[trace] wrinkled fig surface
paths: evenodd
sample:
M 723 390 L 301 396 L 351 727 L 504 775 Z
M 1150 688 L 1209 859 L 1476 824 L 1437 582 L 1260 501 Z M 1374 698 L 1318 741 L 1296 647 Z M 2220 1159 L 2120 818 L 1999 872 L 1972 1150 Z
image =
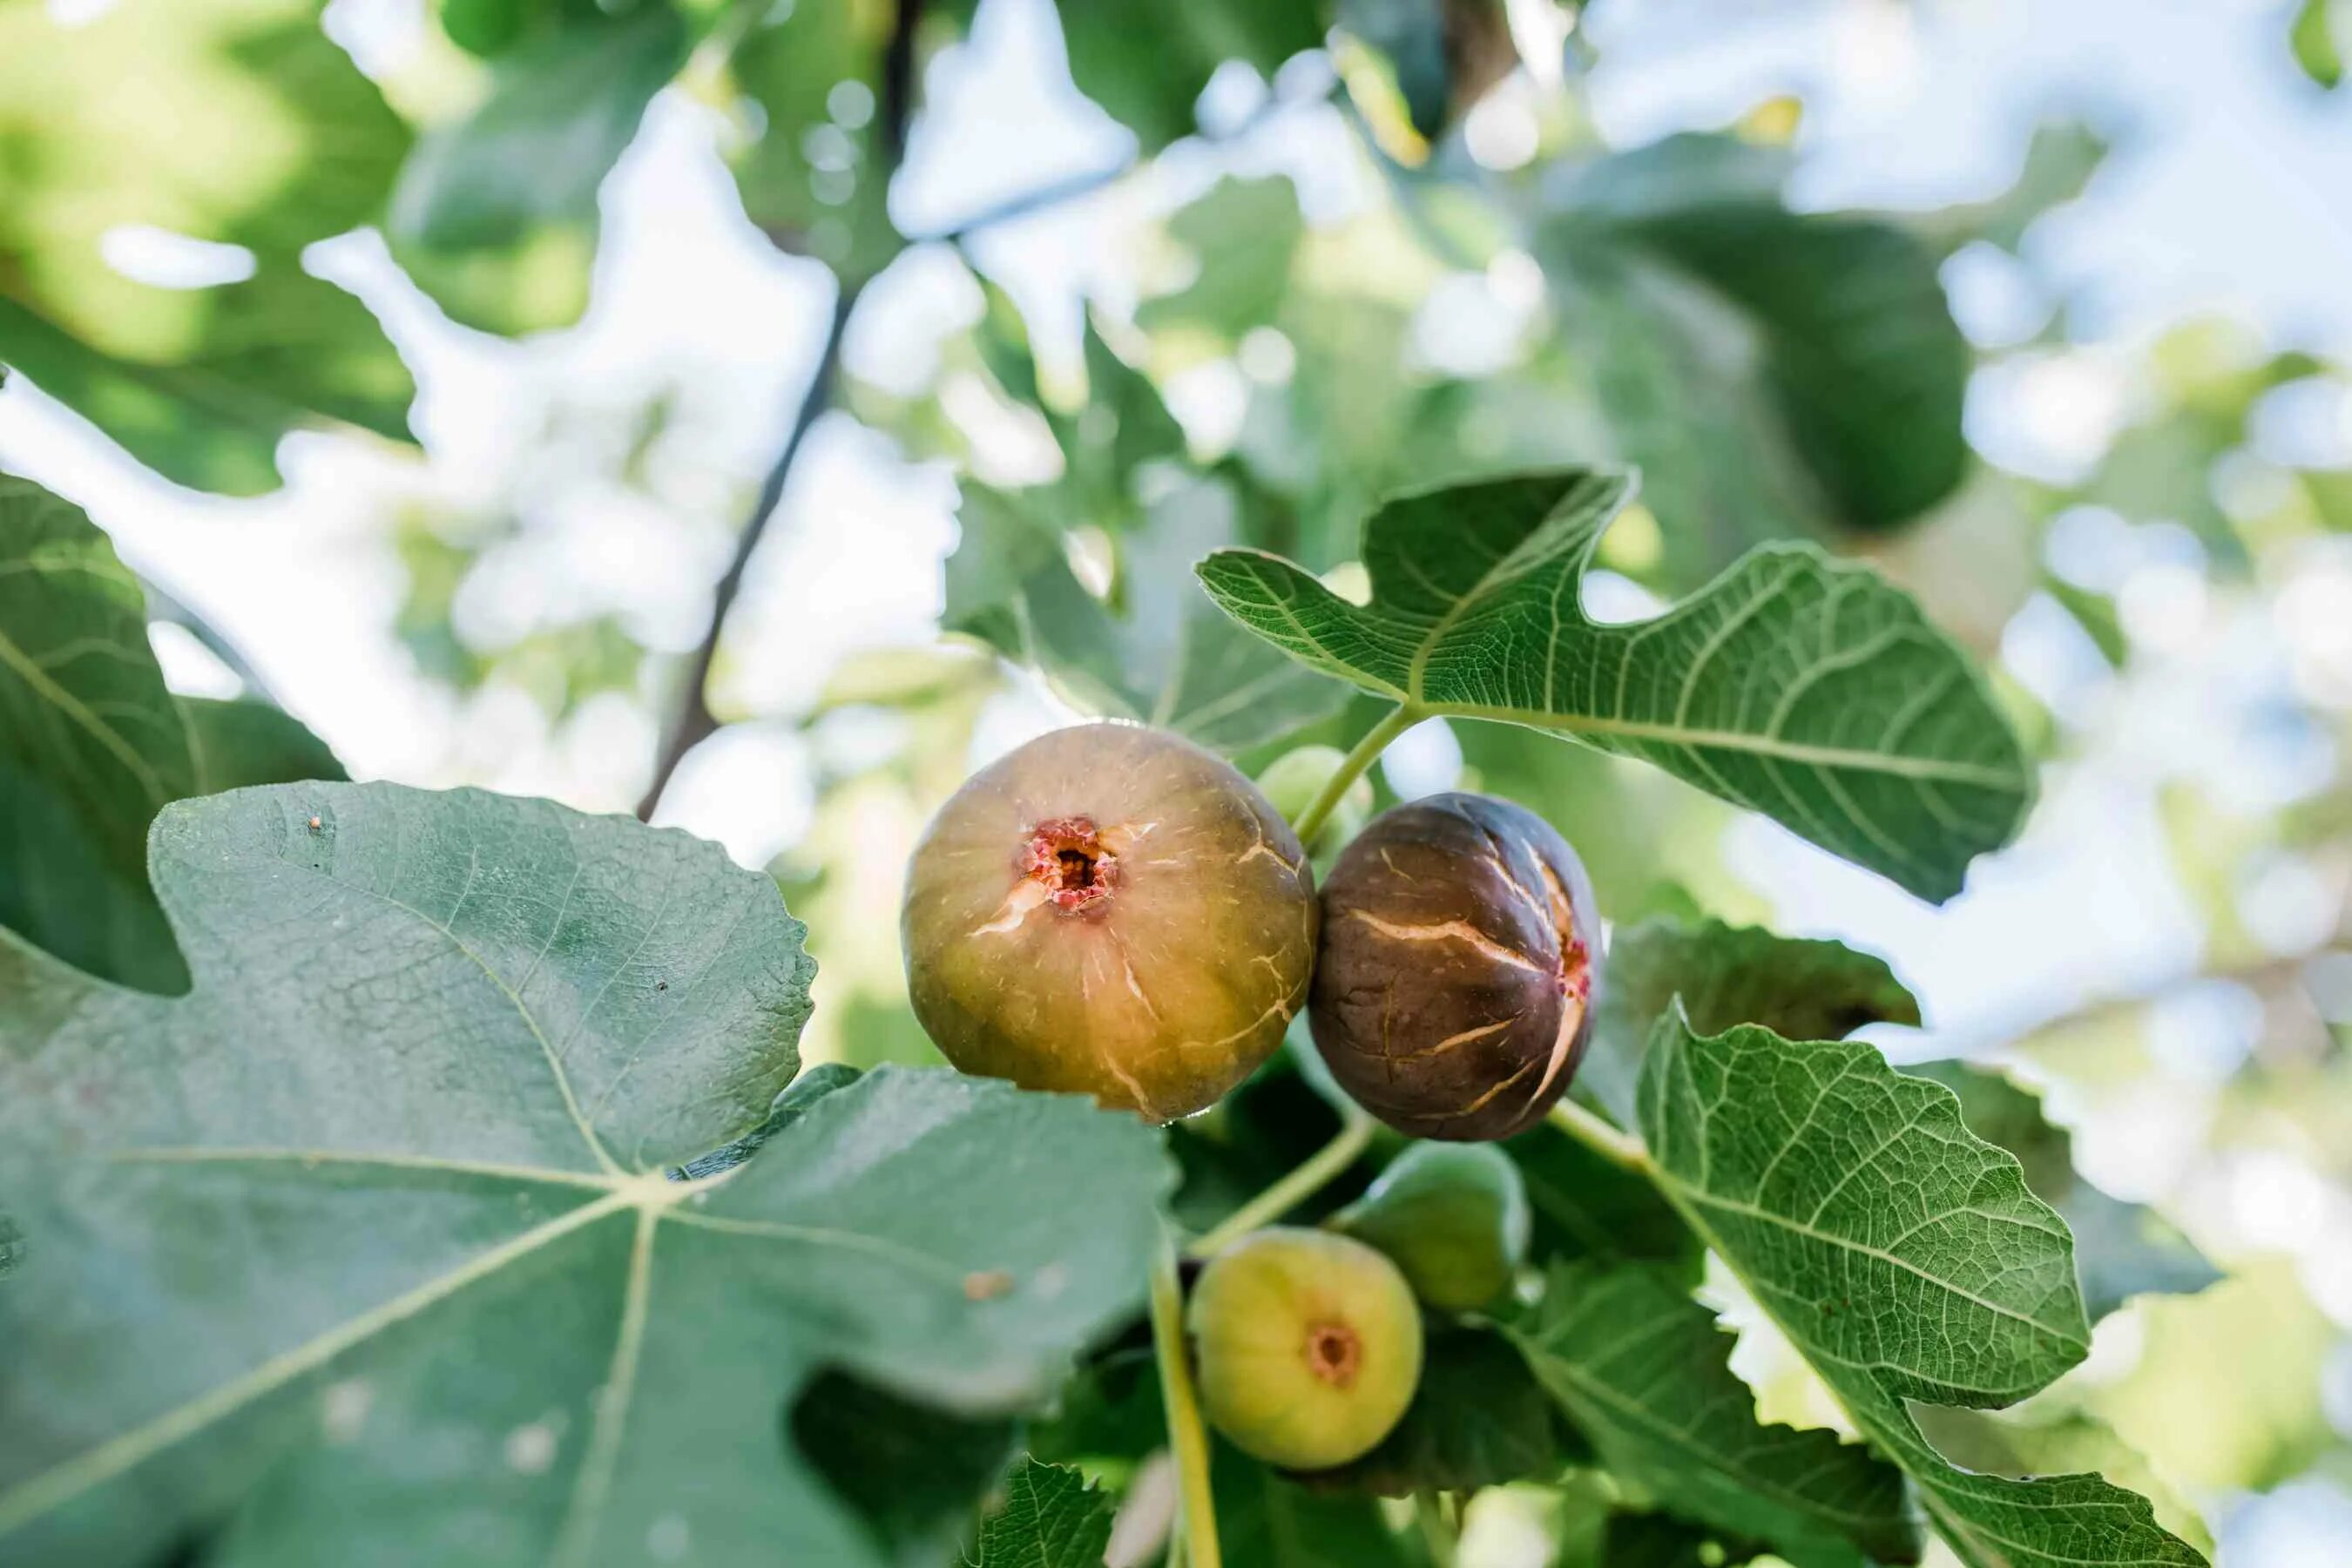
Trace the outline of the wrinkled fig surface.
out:
M 1331 1218 L 1331 1227 L 1376 1247 L 1396 1263 L 1421 1300 L 1444 1311 L 1466 1312 L 1486 1305 L 1511 1287 L 1529 1244 L 1531 1219 L 1524 1179 L 1512 1158 L 1492 1146 L 1422 1142 L 1412 1145 L 1385 1169 L 1361 1198 Z
M 1036 1089 L 1081 1092 L 1157 1121 L 1181 1117 L 1212 1104 L 1271 1054 L 1304 1000 L 1314 960 L 1318 915 L 1310 871 L 1297 838 L 1247 778 L 1213 755 L 1167 733 L 1129 725 L 1090 724 L 1055 731 L 1025 744 L 974 775 L 940 811 L 913 854 L 901 920 L 912 1005 L 925 1029 L 956 1067 Z
M 1567 1088 L 1589 1037 L 1601 935 L 1590 882 L 1575 853 L 1553 828 L 1527 809 L 1490 797 L 1451 793 L 1405 804 L 1377 817 L 1338 859 L 1323 892 L 1324 940 L 1312 993 L 1310 1025 L 1317 1046 L 1336 1079 L 1360 1103 L 1393 1127 L 1417 1137 L 1461 1141 L 1501 1139 L 1534 1124 Z
M 1273 1226 L 1253 1233 L 1214 1257 L 1200 1275 L 1187 1307 L 1187 1329 L 1196 1361 L 1202 1409 L 1211 1425 L 1243 1451 L 1268 1463 L 1294 1470 L 1318 1470 L 1348 1463 L 1376 1447 L 1402 1416 L 1419 1384 L 1424 1343 L 1418 1307 L 1402 1275 L 1382 1254 L 1345 1236 Z

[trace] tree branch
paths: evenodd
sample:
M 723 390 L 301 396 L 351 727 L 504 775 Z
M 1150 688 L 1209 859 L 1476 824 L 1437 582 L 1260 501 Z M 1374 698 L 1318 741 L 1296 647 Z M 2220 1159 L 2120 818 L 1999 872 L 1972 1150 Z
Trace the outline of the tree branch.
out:
M 756 500 L 739 533 L 731 562 L 717 585 L 709 626 L 695 653 L 677 712 L 661 745 L 650 783 L 636 809 L 638 818 L 649 821 L 684 754 L 716 731 L 719 723 L 709 704 L 709 681 L 725 622 L 740 591 L 746 569 L 780 503 L 793 468 L 810 429 L 830 403 L 846 327 L 862 286 L 845 281 L 840 286 L 818 363 L 780 454 L 764 477 Z
M 831 402 L 846 328 L 866 279 L 840 277 L 833 314 L 814 374 L 782 448 L 763 479 L 755 504 L 739 533 L 734 555 L 715 590 L 710 621 L 693 658 L 679 709 L 659 747 L 650 782 L 635 810 L 639 819 L 649 821 L 685 753 L 717 731 L 718 722 L 709 705 L 708 683 L 727 618 L 740 593 L 746 569 L 780 503 L 808 431 Z M 912 113 L 917 62 L 915 47 L 924 0 L 898 0 L 893 30 L 881 60 L 879 162 L 886 185 L 902 163 Z

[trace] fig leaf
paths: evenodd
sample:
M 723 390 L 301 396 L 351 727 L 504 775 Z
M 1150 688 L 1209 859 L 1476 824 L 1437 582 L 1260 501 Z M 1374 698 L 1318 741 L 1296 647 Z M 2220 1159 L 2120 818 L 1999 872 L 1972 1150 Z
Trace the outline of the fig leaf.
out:
M 1101 1568 L 1114 1518 L 1113 1499 L 1089 1484 L 1078 1469 L 1025 1459 L 1006 1480 L 1004 1507 L 982 1523 L 975 1552 L 966 1559 L 971 1568 Z
M 260 494 L 279 487 L 278 444 L 290 431 L 350 425 L 405 444 L 415 382 L 378 321 L 354 295 L 304 268 L 305 248 L 376 220 L 412 142 L 409 129 L 345 49 L 321 29 L 313 0 L 131 0 L 69 19 L 41 5 L 0 5 L 0 90 L 10 151 L 0 183 L 0 356 L 142 462 L 180 484 L 226 494 Z M 140 280 L 109 262 L 111 236 L 132 226 L 241 252 L 246 274 L 201 288 Z
M 1870 1023 L 1920 1024 L 1919 1004 L 1883 959 L 1834 941 L 1790 938 L 1762 928 L 1732 926 L 1711 919 L 1690 923 L 1657 917 L 1614 933 L 1606 960 L 1592 1038 L 1576 1086 L 1622 1126 L 1633 1127 L 1643 1053 L 1657 1020 L 1679 999 L 1696 1030 L 1708 1034 L 1742 1023 L 1759 1024 L 1789 1038 L 1837 1038 Z
M 1626 472 L 1569 468 L 1412 493 L 1389 500 L 1367 521 L 1362 545 L 1371 599 L 1354 605 L 1294 563 L 1253 550 L 1222 549 L 1197 568 L 1212 597 L 1235 619 L 1302 662 L 1422 712 L 1514 722 L 1654 764 L 1938 902 L 1958 890 L 1969 859 L 2012 838 L 2034 793 L 2031 764 L 1975 668 L 1908 596 L 1869 570 L 1799 542 L 1759 546 L 1695 594 L 1641 624 L 1599 624 L 1579 599 L 1593 547 L 1634 489 Z
M 80 509 L 28 481 L 0 473 L 0 923 L 77 966 L 108 980 L 162 993 L 184 989 L 188 976 L 146 877 L 146 836 L 157 810 L 171 800 L 244 784 L 342 775 L 333 755 L 296 721 L 265 703 L 177 698 L 168 691 L 149 643 L 143 589 Z
M 2218 1281 L 2221 1275 L 2191 1242 L 2167 1220 L 2144 1205 L 2113 1197 L 2080 1175 L 2073 1163 L 2071 1133 L 2047 1120 L 2040 1098 L 1998 1071 L 1953 1060 L 1913 1066 L 1906 1070 L 1943 1084 L 1958 1096 L 1970 1131 L 2018 1156 L 2032 1190 L 2054 1207 L 2071 1230 L 2087 1313 L 2095 1322 L 2135 1294 L 2194 1293 Z
M 189 994 L 170 1000 L 105 986 L 0 932 L 0 1193 L 21 1234 L 21 1260 L 0 1290 L 0 1408 L 43 1413 L 0 1446 L 0 1559 L 101 1564 L 146 1561 L 194 1523 L 218 1524 L 238 1556 L 338 1563 L 642 1561 L 651 1554 L 879 1565 L 882 1548 L 791 1442 L 784 1412 L 829 1367 L 964 1418 L 1010 1415 L 1049 1395 L 1078 1350 L 1137 1310 L 1168 1169 L 1157 1138 L 1132 1119 L 945 1072 L 881 1068 L 821 1097 L 736 1170 L 696 1184 L 662 1173 L 759 1127 L 793 1071 L 813 968 L 772 882 L 682 834 L 477 792 L 310 784 L 242 791 L 166 807 L 151 840 L 154 880 L 194 975 Z
M 2044 1387 L 2086 1355 L 2090 1338 L 2065 1223 L 2029 1190 L 2017 1159 L 1970 1133 L 1949 1089 L 1894 1070 L 1874 1047 L 1853 1041 L 1792 1042 L 1755 1025 L 1702 1037 L 1677 1008 L 1659 1021 L 1641 1079 L 1640 1124 L 1662 1185 L 1832 1391 L 1865 1440 L 1910 1476 L 1930 1520 L 1970 1568 L 2081 1568 L 2087 1563 L 2202 1565 L 2206 1559 L 2158 1524 L 2146 1500 L 2088 1473 L 2013 1480 L 1956 1469 L 1924 1438 L 1906 1401 L 1982 1409 L 2009 1405 Z
M 1830 1433 L 1760 1424 L 1755 1417 L 1752 1395 L 1728 1366 L 1733 1343 L 1676 1272 L 1654 1265 L 1587 1263 L 1554 1267 L 1541 1301 L 1510 1331 L 1538 1379 L 1595 1446 L 1613 1474 L 1654 1497 L 1660 1506 L 1696 1523 L 1765 1541 L 1792 1563 L 1813 1565 L 1916 1561 L 1920 1529 L 1900 1471 Z

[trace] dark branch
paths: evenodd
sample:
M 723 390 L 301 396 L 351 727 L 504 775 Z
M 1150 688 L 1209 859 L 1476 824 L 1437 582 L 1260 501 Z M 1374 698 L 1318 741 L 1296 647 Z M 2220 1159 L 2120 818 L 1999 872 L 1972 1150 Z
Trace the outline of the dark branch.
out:
M 709 705 L 709 679 L 727 619 L 739 594 L 749 563 L 775 512 L 808 432 L 832 400 L 846 327 L 866 279 L 841 278 L 833 315 L 814 375 L 779 455 L 764 478 L 755 504 L 740 532 L 733 558 L 716 588 L 710 621 L 694 656 L 678 711 L 661 743 L 650 782 L 636 809 L 640 819 L 649 821 L 684 754 L 717 731 L 718 722 Z M 881 61 L 879 175 L 887 183 L 903 161 L 916 85 L 916 42 L 924 0 L 898 0 L 893 31 Z
M 861 287 L 856 283 L 841 285 L 816 368 L 780 454 L 764 477 L 756 500 L 740 531 L 730 565 L 716 587 L 710 622 L 695 655 L 680 700 L 682 705 L 662 744 L 650 784 L 635 810 L 640 820 L 649 820 L 684 754 L 717 731 L 718 722 L 709 705 L 709 681 L 724 624 L 739 595 L 750 562 L 780 503 L 793 468 L 808 432 L 830 403 L 846 328 Z

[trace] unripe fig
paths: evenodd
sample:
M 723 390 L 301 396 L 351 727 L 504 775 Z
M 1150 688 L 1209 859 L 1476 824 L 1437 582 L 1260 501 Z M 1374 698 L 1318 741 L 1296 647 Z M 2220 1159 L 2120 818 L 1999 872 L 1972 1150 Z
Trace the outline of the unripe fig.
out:
M 1307 992 L 1318 922 L 1310 869 L 1294 834 L 1246 778 L 1223 761 L 1176 736 L 1132 725 L 1097 723 L 1061 730 L 1028 742 L 975 774 L 939 811 L 912 856 L 901 921 L 912 1008 L 932 1039 L 957 1068 L 1037 1089 L 1079 1092 L 1161 1121 L 1202 1110 L 1245 1077 L 1275 1049 Z
M 1500 1151 L 1488 1146 L 1416 1142 L 1386 1168 L 1360 1199 L 1331 1218 L 1332 1227 L 1378 1248 L 1398 1265 L 1420 1300 L 1444 1310 L 1464 1312 L 1486 1305 L 1509 1288 L 1527 1251 L 1531 1224 L 1525 1183 L 1516 1163 Z
M 1404 1415 L 1420 1379 L 1423 1344 L 1419 1310 L 1403 1275 L 1383 1255 L 1360 1242 L 1326 1232 L 1274 1226 L 1253 1233 L 1211 1258 L 1192 1289 L 1186 1319 L 1198 1368 L 1202 1408 L 1210 1423 L 1244 1453 L 1281 1468 L 1312 1471 L 1347 1463 L 1374 1448 Z
M 1295 748 L 1276 760 L 1258 778 L 1259 788 L 1286 820 L 1296 821 L 1345 763 L 1345 754 L 1334 746 L 1312 744 Z M 1350 783 L 1307 848 L 1318 862 L 1352 839 L 1370 816 L 1374 795 L 1370 779 L 1360 776 Z
M 1567 1088 L 1588 1038 L 1602 938 L 1589 880 L 1575 853 L 1551 826 L 1525 808 L 1489 797 L 1449 793 L 1405 804 L 1377 817 L 1338 859 L 1323 892 L 1324 934 L 1311 999 L 1311 1033 L 1327 1065 L 1348 1093 L 1390 1125 L 1414 1136 L 1457 1141 L 1501 1139 L 1534 1124 Z

